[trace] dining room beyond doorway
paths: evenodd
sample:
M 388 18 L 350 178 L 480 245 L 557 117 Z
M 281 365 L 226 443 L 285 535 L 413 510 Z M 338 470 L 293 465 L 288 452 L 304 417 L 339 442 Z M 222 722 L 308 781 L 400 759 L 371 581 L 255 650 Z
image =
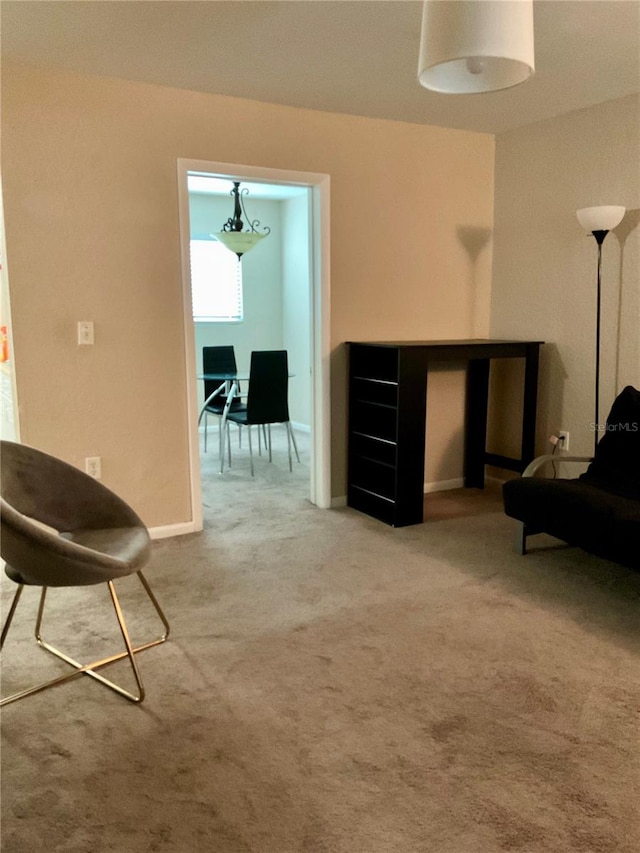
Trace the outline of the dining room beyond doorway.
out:
M 252 351 L 287 350 L 290 371 L 288 395 L 290 419 L 298 444 L 306 449 L 306 465 L 297 470 L 295 479 L 299 484 L 304 471 L 303 491 L 309 492 L 308 450 L 311 428 L 311 254 L 310 239 L 311 191 L 309 187 L 242 182 L 248 217 L 271 229 L 268 237 L 239 259 L 214 236 L 232 214 L 231 179 L 190 171 L 187 176 L 190 232 L 190 262 L 195 350 L 195 372 L 198 377 L 204 376 L 203 350 L 213 347 L 233 347 L 238 376 L 248 376 Z M 207 482 L 217 468 L 220 451 L 220 418 L 209 417 L 200 421 L 200 451 L 203 503 L 206 507 Z M 232 441 L 224 456 L 230 453 L 232 465 L 225 464 L 224 478 L 243 477 L 241 469 L 249 470 L 247 430 L 231 425 Z M 289 475 L 286 446 L 280 455 L 281 438 L 286 442 L 286 428 L 274 424 L 271 428 L 273 470 L 280 467 Z M 268 459 L 268 450 L 258 444 L 259 432 L 254 430 L 254 458 L 257 472 Z M 205 401 L 206 381 L 198 381 L 198 412 Z M 246 381 L 239 386 L 245 396 L 247 390 Z M 206 424 L 207 431 L 206 442 L 203 434 Z

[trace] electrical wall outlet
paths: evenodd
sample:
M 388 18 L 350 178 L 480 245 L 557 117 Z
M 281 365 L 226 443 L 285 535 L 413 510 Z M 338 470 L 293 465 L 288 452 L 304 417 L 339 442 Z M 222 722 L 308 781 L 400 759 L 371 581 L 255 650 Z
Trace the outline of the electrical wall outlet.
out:
M 560 447 L 565 451 L 569 451 L 569 443 L 570 433 L 567 431 L 559 431 L 558 434 L 559 442 Z
M 78 345 L 94 345 L 94 326 L 92 321 L 79 321 L 77 325 Z
M 87 457 L 85 460 L 85 469 L 87 474 L 92 477 L 96 479 L 101 479 L 101 457 Z

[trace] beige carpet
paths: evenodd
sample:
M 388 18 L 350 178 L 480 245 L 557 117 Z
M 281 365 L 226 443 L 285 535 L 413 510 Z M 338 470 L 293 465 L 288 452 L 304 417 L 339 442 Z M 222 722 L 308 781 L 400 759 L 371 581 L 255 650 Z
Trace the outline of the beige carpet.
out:
M 152 853 L 500 853 L 636 853 L 640 847 L 640 607 L 640 578 L 634 573 L 546 540 L 524 559 L 512 554 L 512 525 L 491 495 L 430 496 L 431 522 L 397 531 L 351 510 L 319 511 L 308 503 L 308 465 L 289 473 L 281 444 L 271 465 L 259 458 L 253 482 L 234 438 L 234 466 L 220 479 L 211 452 L 205 464 L 205 533 L 158 542 L 147 575 L 173 623 L 171 640 L 139 656 L 148 698 L 135 707 L 86 677 L 4 708 L 2 727 L 2 848 L 5 853 Z M 117 642 L 106 589 L 54 590 L 45 628 L 62 644 L 67 617 L 67 646 L 99 651 Z M 38 595 L 26 591 L 5 653 L 3 692 L 56 671 L 59 665 L 30 641 Z M 130 577 L 120 584 L 125 612 L 138 641 L 155 630 L 153 616 Z M 117 663 L 111 675 L 129 676 Z

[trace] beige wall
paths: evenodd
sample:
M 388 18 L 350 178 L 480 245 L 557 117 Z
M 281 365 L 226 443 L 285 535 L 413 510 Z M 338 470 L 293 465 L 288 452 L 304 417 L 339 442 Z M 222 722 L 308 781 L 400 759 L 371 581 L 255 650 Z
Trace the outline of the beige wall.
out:
M 585 234 L 576 219 L 576 209 L 601 204 L 626 205 L 627 212 L 622 224 L 606 237 L 603 247 L 602 290 L 601 420 L 605 419 L 615 394 L 628 383 L 640 388 L 640 99 L 633 95 L 497 136 L 496 147 L 494 266 L 491 318 L 491 336 L 546 340 L 543 350 L 538 431 L 538 452 L 549 452 L 548 435 L 561 429 L 570 431 L 570 454 L 591 454 L 593 447 L 597 245 L 594 238 Z M 519 410 L 518 401 L 509 396 L 503 411 Z M 494 434 L 495 445 L 511 450 L 510 442 Z
M 10 264 L 16 366 L 23 440 L 82 466 L 85 455 L 102 455 L 104 482 L 130 500 L 150 526 L 190 520 L 186 406 L 176 163 L 179 157 L 330 174 L 331 183 L 332 495 L 345 494 L 345 340 L 453 338 L 487 334 L 490 291 L 490 254 L 485 238 L 492 227 L 494 141 L 489 135 L 310 111 L 142 84 L 6 67 L 3 80 L 3 166 L 7 248 Z M 77 347 L 75 325 L 81 318 L 95 321 L 96 346 Z M 429 426 L 455 438 L 460 428 L 443 405 L 441 422 Z M 457 462 L 454 471 L 435 458 L 428 464 L 444 478 L 460 475 Z

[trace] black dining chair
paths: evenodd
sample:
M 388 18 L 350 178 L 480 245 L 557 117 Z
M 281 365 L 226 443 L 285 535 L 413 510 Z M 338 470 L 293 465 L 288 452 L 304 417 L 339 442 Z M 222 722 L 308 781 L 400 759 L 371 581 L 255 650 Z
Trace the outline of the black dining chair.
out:
M 204 346 L 202 352 L 203 374 L 237 374 L 237 369 L 234 348 L 232 344 L 229 346 Z M 204 451 L 207 451 L 208 414 L 217 415 L 220 426 L 224 409 L 227 402 L 227 395 L 223 388 L 206 406 L 204 410 Z M 205 400 L 224 384 L 222 380 L 210 380 L 204 379 L 204 396 Z M 238 395 L 233 398 L 230 405 L 230 410 L 236 410 L 242 405 L 239 395 L 240 389 L 238 384 Z
M 246 405 L 242 405 L 234 410 L 233 404 L 227 414 L 227 424 L 231 422 L 248 427 L 251 473 L 254 477 L 251 431 L 251 425 L 267 427 L 269 462 L 272 462 L 272 454 L 270 424 L 282 423 L 286 426 L 288 445 L 289 468 L 292 472 L 292 444 L 299 463 L 300 459 L 289 417 L 288 396 L 288 358 L 286 350 L 269 350 L 267 351 L 253 351 L 251 355 L 250 374 Z

